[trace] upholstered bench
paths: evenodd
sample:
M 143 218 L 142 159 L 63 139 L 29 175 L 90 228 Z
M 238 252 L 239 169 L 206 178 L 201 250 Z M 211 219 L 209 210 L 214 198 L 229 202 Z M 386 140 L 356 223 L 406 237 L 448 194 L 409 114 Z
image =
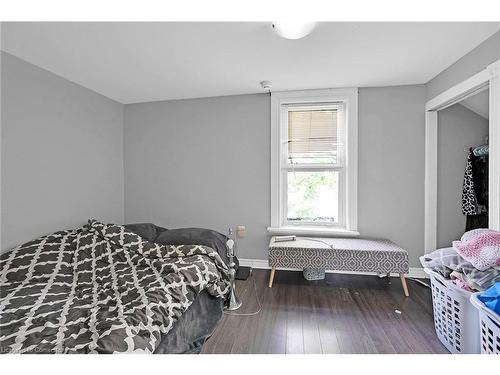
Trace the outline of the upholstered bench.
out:
M 337 238 L 297 237 L 295 241 L 278 242 L 272 237 L 269 246 L 269 264 L 272 268 L 269 281 L 269 287 L 272 287 L 275 272 L 277 267 L 288 268 L 313 268 L 329 270 L 355 272 L 369 272 L 386 274 L 395 273 L 399 274 L 405 296 L 409 296 L 405 275 L 409 270 L 408 252 L 389 240 L 348 238 Z

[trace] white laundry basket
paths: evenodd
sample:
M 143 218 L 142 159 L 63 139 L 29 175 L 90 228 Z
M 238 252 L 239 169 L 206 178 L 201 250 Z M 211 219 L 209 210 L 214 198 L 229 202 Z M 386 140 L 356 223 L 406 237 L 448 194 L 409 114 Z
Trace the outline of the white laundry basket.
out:
M 448 350 L 452 353 L 475 354 L 480 353 L 478 311 L 470 302 L 471 293 L 458 287 L 448 280 L 444 279 L 441 275 L 426 268 L 425 271 L 430 277 L 431 283 L 435 330 L 439 339 Z
M 500 316 L 490 309 L 485 306 L 477 297 L 480 293 L 474 293 L 470 298 L 471 303 L 476 307 L 479 312 L 479 326 L 480 332 L 481 354 L 500 354 Z

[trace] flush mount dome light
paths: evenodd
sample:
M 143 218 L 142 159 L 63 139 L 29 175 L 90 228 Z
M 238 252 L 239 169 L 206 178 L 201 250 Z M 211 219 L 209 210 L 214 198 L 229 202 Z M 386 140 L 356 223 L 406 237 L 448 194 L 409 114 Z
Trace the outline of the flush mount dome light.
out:
M 311 33 L 316 26 L 316 22 L 308 22 L 286 21 L 281 22 L 273 22 L 272 27 L 278 35 L 284 38 L 289 39 L 299 39 L 304 37 Z

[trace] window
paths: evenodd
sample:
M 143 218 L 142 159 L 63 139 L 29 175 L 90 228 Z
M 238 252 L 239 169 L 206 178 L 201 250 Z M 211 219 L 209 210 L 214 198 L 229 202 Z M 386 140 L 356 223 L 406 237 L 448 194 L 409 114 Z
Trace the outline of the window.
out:
M 270 232 L 281 233 L 307 233 L 338 232 L 356 234 L 357 187 L 356 183 L 357 167 L 356 142 L 357 134 L 357 89 L 329 90 L 277 93 L 272 93 L 272 207 Z
M 284 183 L 283 199 L 287 199 L 283 204 L 285 224 L 335 225 L 340 227 L 343 223 L 341 189 L 338 188 L 343 186 L 343 151 L 344 145 L 342 131 L 342 118 L 343 110 L 341 105 L 282 105 L 282 117 L 285 122 L 283 131 L 286 144 L 282 149 L 283 159 L 281 167 Z

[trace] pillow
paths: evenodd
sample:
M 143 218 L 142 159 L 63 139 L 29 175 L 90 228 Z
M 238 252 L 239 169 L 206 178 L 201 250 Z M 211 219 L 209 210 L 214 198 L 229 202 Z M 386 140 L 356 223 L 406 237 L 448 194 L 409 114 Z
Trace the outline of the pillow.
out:
M 165 245 L 201 245 L 210 247 L 219 253 L 224 263 L 228 264 L 227 249 L 226 243 L 228 239 L 225 235 L 213 230 L 201 228 L 180 228 L 178 229 L 172 229 L 161 232 L 156 238 L 154 242 Z M 234 261 L 236 265 L 236 270 L 238 267 L 238 262 L 235 257 Z
M 468 261 L 477 269 L 481 271 L 484 271 L 492 267 L 500 265 L 500 231 L 488 230 L 473 236 L 467 241 L 453 241 L 453 247 L 457 252 L 461 256 Z
M 123 226 L 128 230 L 138 235 L 145 240 L 149 241 L 154 242 L 159 234 L 166 230 L 165 228 L 159 227 L 151 223 L 138 223 L 134 224 L 128 224 Z

